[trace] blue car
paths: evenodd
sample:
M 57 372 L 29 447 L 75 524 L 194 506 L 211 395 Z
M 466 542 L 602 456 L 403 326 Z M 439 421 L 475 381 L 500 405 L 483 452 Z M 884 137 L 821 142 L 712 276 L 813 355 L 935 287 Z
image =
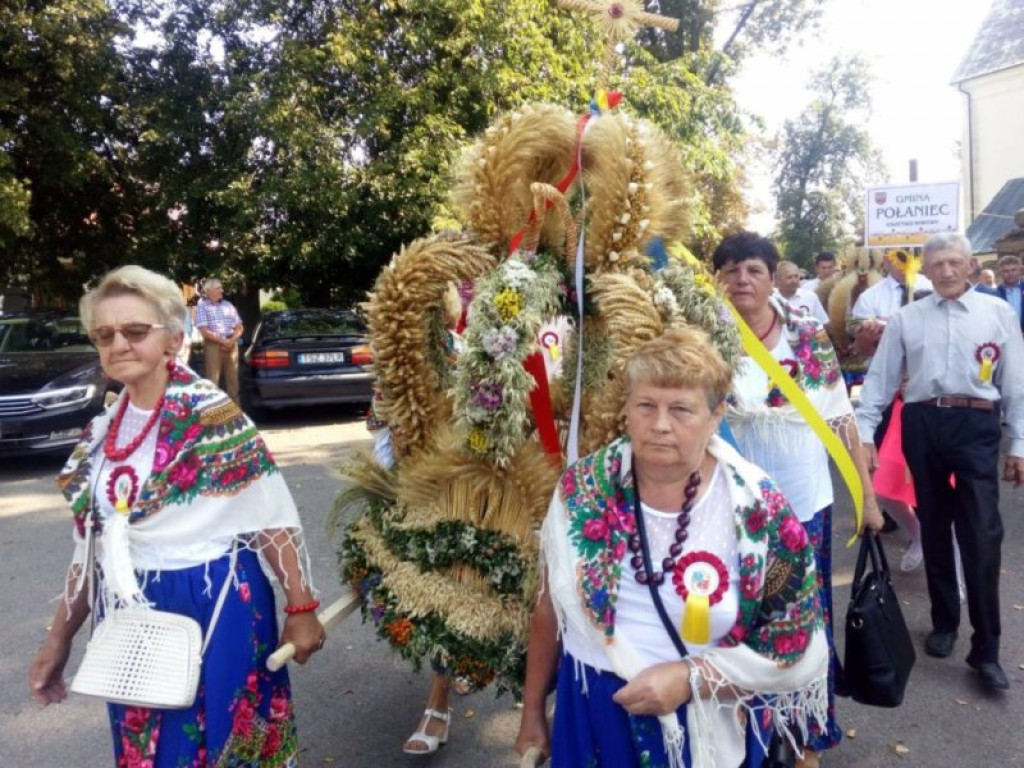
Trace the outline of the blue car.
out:
M 267 409 L 294 406 L 352 403 L 370 404 L 373 394 L 372 354 L 368 345 L 366 324 L 352 311 L 329 309 L 297 309 L 267 312 L 255 330 L 252 342 L 244 354 L 240 372 L 241 397 L 246 410 L 253 414 Z

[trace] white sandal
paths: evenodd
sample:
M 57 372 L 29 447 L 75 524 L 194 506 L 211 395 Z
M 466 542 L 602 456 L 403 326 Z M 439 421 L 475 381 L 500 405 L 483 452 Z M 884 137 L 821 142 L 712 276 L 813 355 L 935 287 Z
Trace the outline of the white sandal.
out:
M 447 742 L 449 734 L 452 709 L 445 713 L 429 708 L 424 711 L 422 727 L 411 735 L 403 747 L 403 753 L 413 755 L 427 755 L 437 752 L 439 748 Z M 425 730 L 431 718 L 444 722 L 445 726 L 443 733 L 439 736 L 427 734 Z M 426 744 L 427 749 L 411 749 L 408 745 L 415 742 Z

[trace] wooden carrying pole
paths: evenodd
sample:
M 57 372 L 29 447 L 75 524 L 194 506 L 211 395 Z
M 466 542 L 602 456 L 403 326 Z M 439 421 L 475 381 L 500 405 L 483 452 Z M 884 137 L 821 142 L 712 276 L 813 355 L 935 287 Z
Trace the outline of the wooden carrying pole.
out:
M 361 600 L 359 594 L 347 588 L 341 596 L 316 616 L 328 634 L 333 627 L 359 607 Z M 268 657 L 266 664 L 269 671 L 276 671 L 280 669 L 295 656 L 296 648 L 292 643 L 285 643 Z
M 535 746 L 529 746 L 521 757 L 520 768 L 536 768 L 544 764 L 547 758 L 539 747 Z

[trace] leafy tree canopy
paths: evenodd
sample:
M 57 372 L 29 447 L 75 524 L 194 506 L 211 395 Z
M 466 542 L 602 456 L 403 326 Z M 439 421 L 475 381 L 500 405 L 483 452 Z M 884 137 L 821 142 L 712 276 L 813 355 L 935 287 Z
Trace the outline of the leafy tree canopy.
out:
M 596 83 L 596 64 L 604 47 L 590 21 L 541 0 L 113 0 L 13 0 L 0 11 L 0 278 L 47 286 L 52 295 L 76 298 L 84 283 L 117 264 L 136 261 L 188 281 L 217 272 L 253 299 L 258 286 L 297 290 L 306 305 L 344 304 L 360 296 L 395 250 L 451 218 L 447 200 L 453 161 L 462 145 L 483 129 L 496 113 L 530 101 L 551 101 L 584 110 Z M 620 81 L 631 111 L 655 121 L 678 140 L 698 191 L 693 248 L 703 250 L 746 217 L 741 195 L 743 128 L 726 79 L 751 47 L 781 47 L 815 19 L 823 0 L 752 0 L 737 11 L 720 0 L 662 0 L 659 11 L 684 19 L 677 34 L 646 31 L 623 51 L 628 75 Z M 713 50 L 713 31 L 729 11 L 727 53 Z
M 785 122 L 778 139 L 778 155 L 774 185 L 779 226 L 777 236 L 787 258 L 809 267 L 815 253 L 836 248 L 855 240 L 863 221 L 863 193 L 866 183 L 883 177 L 882 162 L 865 129 L 870 111 L 868 88 L 871 79 L 867 63 L 858 57 L 834 59 L 813 75 L 809 86 L 813 100 L 798 118 Z
M 51 2 L 8 2 L 0 6 L 0 141 L 0 277 L 20 276 L 28 286 L 48 286 L 54 295 L 80 293 L 81 272 L 61 268 L 60 261 L 74 264 L 86 273 L 103 266 L 98 254 L 120 251 L 129 225 L 120 218 L 125 190 L 113 149 L 118 140 L 117 111 L 122 93 L 114 38 L 125 31 L 102 0 L 55 0 Z

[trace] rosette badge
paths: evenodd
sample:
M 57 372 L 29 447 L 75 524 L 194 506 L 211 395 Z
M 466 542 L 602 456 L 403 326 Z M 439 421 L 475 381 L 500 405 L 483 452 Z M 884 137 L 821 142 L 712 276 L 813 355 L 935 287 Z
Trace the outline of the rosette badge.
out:
M 673 569 L 673 583 L 677 592 L 684 599 L 684 611 L 681 631 L 681 635 L 685 643 L 703 645 L 710 642 L 710 607 L 721 601 L 728 586 L 728 572 L 722 560 L 712 553 L 705 551 L 694 551 L 680 558 Z
M 975 357 L 980 366 L 978 376 L 980 382 L 987 382 L 991 381 L 994 367 L 1000 356 L 1000 348 L 995 342 L 987 342 L 977 346 Z

